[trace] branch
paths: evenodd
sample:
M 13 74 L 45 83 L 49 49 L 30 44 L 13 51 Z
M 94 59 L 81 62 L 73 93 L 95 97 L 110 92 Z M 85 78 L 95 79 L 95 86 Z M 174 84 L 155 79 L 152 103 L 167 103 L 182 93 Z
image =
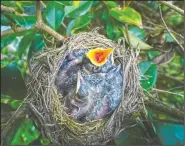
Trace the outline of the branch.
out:
M 65 37 L 61 35 L 45 24 L 46 23 L 40 22 L 42 23 L 37 23 L 35 27 L 38 29 L 43 30 L 45 32 L 46 32 L 57 39 L 58 40 L 60 41 L 61 40 L 65 39 Z
M 37 1 L 36 2 L 36 11 L 37 21 L 38 23 L 42 21 L 41 13 L 40 4 L 40 0 L 39 0 Z
M 167 6 L 180 14 L 184 16 L 184 10 L 183 10 L 178 7 L 174 5 L 169 3 L 170 2 L 163 1 L 159 1 L 159 3 L 161 3 Z
M 27 16 L 27 14 L 23 13 L 22 14 L 16 11 L 14 8 L 2 5 L 1 6 L 1 11 L 4 12 L 11 13 L 15 13 L 21 16 Z
M 146 106 L 151 107 L 149 108 L 153 108 L 157 110 L 167 114 L 173 117 L 175 117 L 179 119 L 184 120 L 184 112 L 178 109 L 174 108 L 171 107 L 165 104 L 160 103 L 162 102 L 157 102 L 153 100 L 149 99 L 151 100 L 146 100 L 145 102 Z
M 179 96 L 182 97 L 184 97 L 184 95 L 172 92 L 159 89 L 153 88 L 152 87 L 152 91 L 158 91 L 156 92 L 166 93 Z
M 1 31 L 1 36 L 4 36 L 9 35 L 15 33 L 20 33 L 25 32 L 30 30 L 34 30 L 36 28 L 33 27 L 29 29 L 28 29 L 21 27 L 17 27 L 16 30 L 10 29 L 6 30 L 2 32 Z
M 166 29 L 170 35 L 176 42 L 180 47 L 182 50 L 182 52 L 184 52 L 184 48 L 178 41 L 170 31 L 167 25 L 164 20 L 162 15 L 161 6 L 159 4 L 159 8 L 161 19 Z M 178 51 L 178 50 L 177 49 L 177 51 Z
M 55 38 L 60 41 L 66 38 L 55 31 L 43 22 L 42 19 L 41 11 L 40 6 L 40 1 L 36 1 L 36 11 L 37 21 L 35 25 L 35 26 L 29 29 L 24 28 L 20 27 L 18 27 L 16 31 L 12 30 L 12 29 L 1 32 L 1 36 L 4 36 L 12 34 L 17 32 L 19 33 L 31 30 L 41 30 L 49 34 Z M 11 12 L 13 9 L 12 7 Z

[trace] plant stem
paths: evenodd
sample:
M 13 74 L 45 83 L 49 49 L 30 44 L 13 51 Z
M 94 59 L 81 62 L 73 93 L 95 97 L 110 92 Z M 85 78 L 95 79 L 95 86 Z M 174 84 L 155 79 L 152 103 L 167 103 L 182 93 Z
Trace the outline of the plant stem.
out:
M 2 5 L 1 6 L 1 11 L 3 12 L 12 13 L 16 13 L 18 15 L 23 16 L 27 16 L 27 14 L 23 13 L 21 13 L 17 12 L 14 8 Z
M 179 119 L 184 120 L 184 112 L 178 109 L 171 107 L 167 105 L 163 104 L 160 102 L 159 101 L 157 102 L 153 100 L 150 99 L 145 101 L 146 106 L 147 106 L 149 107 L 157 110 L 167 114 L 173 117 L 175 117 Z
M 11 29 L 12 30 L 7 30 L 3 32 L 1 32 L 1 36 L 4 36 L 12 34 L 16 32 L 24 32 L 30 30 L 41 30 L 49 34 L 55 38 L 60 41 L 64 39 L 64 37 L 51 28 L 42 21 L 42 18 L 40 6 L 40 0 L 38 1 L 36 1 L 36 12 L 37 20 L 35 26 L 29 29 L 24 28 L 20 27 L 18 27 L 16 31 L 15 31 Z M 9 11 L 13 12 L 13 8 L 10 10 L 8 11 L 11 12 Z
M 162 1 L 158 1 L 158 2 L 163 4 L 167 6 L 180 14 L 184 16 L 184 10 L 183 10 L 178 7 L 174 5 L 169 3 L 170 2 Z
M 184 48 L 175 37 L 170 31 L 166 23 L 163 18 L 161 8 L 161 6 L 159 4 L 159 8 L 161 19 L 166 29 L 170 35 L 180 47 L 182 50 L 182 52 L 184 52 Z

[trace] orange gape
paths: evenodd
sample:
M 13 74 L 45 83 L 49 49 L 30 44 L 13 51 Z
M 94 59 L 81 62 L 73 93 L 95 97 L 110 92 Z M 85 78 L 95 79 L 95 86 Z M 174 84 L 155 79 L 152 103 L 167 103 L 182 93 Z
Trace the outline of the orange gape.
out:
M 102 48 L 98 48 L 91 50 L 87 53 L 86 52 L 86 56 L 91 62 L 91 63 L 97 66 L 101 66 L 105 64 L 109 56 L 113 51 L 115 49 L 111 48 L 104 49 Z

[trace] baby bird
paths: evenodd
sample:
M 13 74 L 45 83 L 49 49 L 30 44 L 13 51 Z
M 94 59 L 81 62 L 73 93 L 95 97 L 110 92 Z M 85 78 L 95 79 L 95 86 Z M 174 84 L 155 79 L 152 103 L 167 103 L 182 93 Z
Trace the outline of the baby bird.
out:
M 56 85 L 63 96 L 70 98 L 70 110 L 69 114 L 79 121 L 88 121 L 95 120 L 103 118 L 116 109 L 120 103 L 120 99 L 122 95 L 122 78 L 121 67 L 113 64 L 113 54 L 112 56 L 113 48 L 105 49 L 98 48 L 89 51 L 86 49 L 77 50 L 67 55 L 61 66 L 61 68 L 56 79 Z

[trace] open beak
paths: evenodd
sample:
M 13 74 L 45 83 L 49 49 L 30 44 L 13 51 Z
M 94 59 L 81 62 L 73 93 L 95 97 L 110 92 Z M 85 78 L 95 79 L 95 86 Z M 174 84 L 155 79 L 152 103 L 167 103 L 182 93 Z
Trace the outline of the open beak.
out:
M 87 58 L 91 61 L 91 63 L 97 66 L 101 66 L 105 64 L 106 63 L 109 56 L 114 50 L 113 48 L 109 48 L 105 49 L 101 48 L 95 48 L 97 49 L 93 49 L 88 52 L 85 54 Z

